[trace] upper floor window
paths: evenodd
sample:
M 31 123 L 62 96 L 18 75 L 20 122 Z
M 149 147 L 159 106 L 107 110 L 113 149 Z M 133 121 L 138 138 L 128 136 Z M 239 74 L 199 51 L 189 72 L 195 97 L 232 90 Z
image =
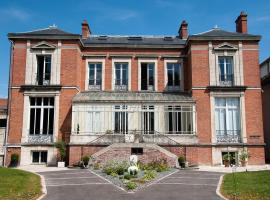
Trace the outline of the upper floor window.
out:
M 102 63 L 89 63 L 89 89 L 92 90 L 99 90 L 101 89 L 102 81 Z
M 128 63 L 115 63 L 115 90 L 128 90 Z
M 52 97 L 30 97 L 30 119 L 29 134 L 32 135 L 45 134 L 43 135 L 53 134 L 54 120 L 54 98 Z
M 220 85 L 226 86 L 227 85 L 231 86 L 232 84 L 233 86 L 233 57 L 229 56 L 220 56 L 222 57 L 218 57 L 219 71 L 219 75 Z
M 155 80 L 154 76 L 155 72 L 154 73 L 155 64 L 153 63 L 141 63 L 141 90 L 146 90 L 153 91 L 155 89 L 154 86 Z
M 178 90 L 180 89 L 181 73 L 180 67 L 180 63 L 167 63 L 167 89 L 170 90 Z
M 6 128 L 7 124 L 7 120 L 5 117 L 4 119 L 0 119 L 0 128 Z
M 51 74 L 51 55 L 37 55 L 37 84 L 40 85 L 48 85 L 50 84 Z

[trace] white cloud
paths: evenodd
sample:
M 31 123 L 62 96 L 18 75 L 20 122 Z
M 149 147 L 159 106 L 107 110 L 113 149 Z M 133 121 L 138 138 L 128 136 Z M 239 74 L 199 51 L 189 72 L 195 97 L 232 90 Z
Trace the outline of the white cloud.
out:
M 6 9 L 1 9 L 0 12 L 1 17 L 4 18 L 9 19 L 13 19 L 21 21 L 28 21 L 26 20 L 30 19 L 31 15 L 27 12 L 24 10 L 17 8 L 4 8 Z

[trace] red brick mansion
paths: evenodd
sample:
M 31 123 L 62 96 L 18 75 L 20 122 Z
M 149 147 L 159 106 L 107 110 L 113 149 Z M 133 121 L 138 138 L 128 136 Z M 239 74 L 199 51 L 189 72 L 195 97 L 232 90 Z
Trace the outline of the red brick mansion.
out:
M 54 146 L 54 141 L 63 140 L 67 143 L 67 165 L 76 164 L 85 155 L 91 155 L 100 162 L 120 158 L 127 158 L 132 154 L 137 154 L 143 162 L 158 158 L 166 158 L 170 162 L 182 154 L 191 165 L 223 165 L 222 155 L 229 152 L 234 158 L 233 162 L 238 163 L 238 154 L 244 149 L 250 153 L 249 165 L 265 163 L 259 59 L 259 35 L 249 34 L 247 28 L 247 16 L 243 11 L 236 20 L 236 32 L 229 32 L 216 27 L 208 31 L 192 35 L 188 35 L 188 23 L 183 21 L 176 36 L 121 36 L 93 35 L 87 22 L 82 22 L 82 34 L 75 34 L 64 31 L 54 26 L 48 28 L 28 32 L 7 34 L 11 45 L 11 57 L 9 90 L 7 135 L 5 145 L 5 165 L 9 165 L 11 154 L 16 153 L 20 154 L 20 165 L 41 164 L 55 165 L 57 160 L 57 151 Z

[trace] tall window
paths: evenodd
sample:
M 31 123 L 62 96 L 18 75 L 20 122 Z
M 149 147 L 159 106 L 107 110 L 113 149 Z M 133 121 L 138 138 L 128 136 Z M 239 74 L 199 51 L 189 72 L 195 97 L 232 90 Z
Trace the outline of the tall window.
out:
M 89 89 L 92 90 L 99 90 L 101 89 L 102 81 L 102 63 L 89 63 Z
M 50 84 L 51 70 L 51 55 L 37 55 L 37 84 L 40 85 L 48 85 Z
M 228 57 L 221 56 L 223 57 L 218 57 L 219 67 L 219 73 L 220 85 L 232 85 L 233 83 L 233 57 Z
M 96 112 L 89 112 L 88 114 L 89 118 L 88 116 L 87 127 L 87 132 L 92 133 L 97 133 L 97 134 L 101 132 L 101 116 L 100 118 L 101 113 L 98 111 L 94 111 Z
M 116 133 L 120 133 L 124 134 L 128 133 L 128 117 L 127 106 L 125 105 L 121 105 L 123 106 L 115 106 L 114 117 L 114 132 Z
M 155 82 L 154 73 L 154 68 L 155 64 L 153 63 L 142 63 L 141 66 L 141 90 L 148 90 L 153 91 L 154 89 L 154 80 Z
M 30 123 L 29 134 L 32 135 L 45 134 L 43 135 L 53 134 L 54 120 L 54 98 L 52 97 L 30 97 Z
M 144 106 L 142 107 L 143 111 L 142 113 L 143 115 L 143 133 L 146 134 L 154 134 L 155 129 L 154 124 L 154 106 Z
M 234 135 L 236 140 L 237 140 L 240 133 L 240 116 L 239 112 L 240 112 L 239 102 L 239 98 L 215 98 L 215 123 L 217 139 L 221 141 L 224 139 L 225 140 L 229 138 L 230 136 L 233 140 Z M 224 137 L 227 136 L 229 137 Z
M 180 81 L 181 77 L 180 64 L 178 63 L 167 63 L 167 88 L 170 90 L 174 90 L 178 89 L 179 91 L 180 87 Z
M 193 107 L 191 106 L 168 106 L 166 110 L 167 132 L 168 131 L 169 134 L 192 134 L 194 133 L 193 120 L 193 114 L 194 116 Z
M 128 63 L 116 63 L 115 66 L 115 90 L 127 90 L 128 88 Z

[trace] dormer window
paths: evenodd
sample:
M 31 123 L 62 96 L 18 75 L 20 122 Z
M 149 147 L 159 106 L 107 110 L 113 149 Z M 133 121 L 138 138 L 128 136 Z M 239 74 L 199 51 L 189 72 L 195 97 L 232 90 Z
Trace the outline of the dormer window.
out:
M 218 56 L 219 73 L 219 82 L 221 86 L 232 86 L 233 84 L 233 77 L 234 79 L 233 70 L 233 57 L 229 56 L 220 56 L 219 58 Z
M 51 55 L 37 55 L 37 84 L 40 85 L 48 85 L 50 84 L 51 76 Z

